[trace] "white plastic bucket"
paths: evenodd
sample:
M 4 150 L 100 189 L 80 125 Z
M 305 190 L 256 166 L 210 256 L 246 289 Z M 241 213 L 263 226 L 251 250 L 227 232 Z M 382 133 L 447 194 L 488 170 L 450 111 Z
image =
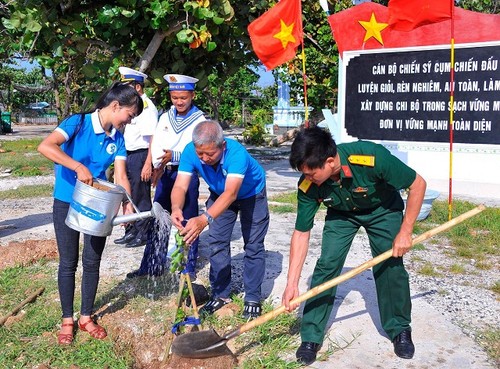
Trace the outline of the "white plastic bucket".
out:
M 98 179 L 94 179 L 93 187 L 77 180 L 69 210 L 65 221 L 66 225 L 75 230 L 91 235 L 104 237 L 112 234 L 113 225 L 112 223 L 119 210 L 125 195 L 122 188 L 110 182 Z
M 418 221 L 425 220 L 429 215 L 432 208 L 432 204 L 434 200 L 438 198 L 440 194 L 438 191 L 434 190 L 428 189 L 425 193 L 422 205 L 419 213 L 416 220 Z M 406 203 L 407 199 L 405 195 L 403 198 L 405 209 L 406 207 Z

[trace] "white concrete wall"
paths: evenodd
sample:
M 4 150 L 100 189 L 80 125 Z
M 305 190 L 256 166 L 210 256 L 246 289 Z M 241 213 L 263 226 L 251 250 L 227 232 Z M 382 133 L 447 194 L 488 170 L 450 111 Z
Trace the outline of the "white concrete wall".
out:
M 449 144 L 424 142 L 380 142 L 394 154 L 424 177 L 428 183 L 428 187 L 439 191 L 442 196 L 448 197 L 450 181 L 450 162 L 452 170 L 451 175 L 451 195 L 460 197 L 481 198 L 485 200 L 500 200 L 500 147 L 496 145 L 483 145 L 457 144 L 453 145 L 453 151 L 451 157 Z

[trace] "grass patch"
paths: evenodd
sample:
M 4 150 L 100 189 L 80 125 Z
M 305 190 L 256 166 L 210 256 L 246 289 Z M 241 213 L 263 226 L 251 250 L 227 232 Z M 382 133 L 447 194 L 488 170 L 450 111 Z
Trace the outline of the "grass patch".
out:
M 0 271 L 0 316 L 5 315 L 29 294 L 42 285 L 46 290 L 34 301 L 23 308 L 24 313 L 0 329 L 0 341 L 2 345 L 0 352 L 0 366 L 7 368 L 27 368 L 43 364 L 55 369 L 69 367 L 123 369 L 134 367 L 135 360 L 129 344 L 114 337 L 104 340 L 89 339 L 88 335 L 78 331 L 72 345 L 64 348 L 56 344 L 56 337 L 60 324 L 60 309 L 57 286 L 57 262 L 53 261 L 46 262 L 42 261 L 29 266 L 8 268 Z M 142 319 L 140 323 L 135 324 L 164 341 L 169 333 L 176 308 L 172 302 L 177 298 L 178 286 L 174 281 L 178 276 L 166 275 L 154 281 L 145 278 L 135 281 L 123 281 L 101 280 L 95 306 L 105 310 L 116 311 L 120 310 Z M 300 321 L 295 314 L 282 314 L 274 319 L 235 338 L 235 345 L 243 354 L 238 368 L 282 368 L 291 369 L 300 367 L 295 360 L 294 354 L 300 340 L 298 334 Z M 214 316 L 207 317 L 203 323 L 204 329 L 214 328 L 217 332 L 225 332 L 231 327 L 235 328 L 246 322 L 237 312 L 234 316 L 218 318 Z M 75 312 L 80 305 L 79 278 L 77 272 L 77 290 L 75 294 Z M 243 311 L 243 298 L 239 295 L 232 296 L 236 305 Z M 273 307 L 270 300 L 263 303 L 263 312 L 272 311 Z M 152 326 L 158 327 L 153 332 L 149 331 Z
M 450 272 L 456 274 L 464 274 L 466 271 L 465 267 L 461 264 L 456 264 L 456 263 L 450 266 Z
M 274 195 L 269 198 L 270 201 L 277 202 L 292 204 L 296 205 L 297 203 L 297 195 L 296 191 L 291 191 L 293 192 L 287 192 Z
M 36 185 L 22 186 L 16 189 L 11 189 L 3 191 L 0 191 L 0 200 L 13 199 L 37 198 L 44 197 L 49 197 L 53 195 L 53 191 L 54 187 L 52 184 L 48 184 L 44 185 Z
M 490 358 L 491 357 L 498 365 L 500 362 L 500 329 L 496 328 L 493 328 L 479 332 L 478 337 L 478 341 L 480 345 L 484 348 Z
M 496 281 L 492 286 L 490 289 L 491 290 L 495 293 L 500 296 L 500 281 Z
M 296 206 L 290 205 L 278 205 L 270 204 L 269 207 L 270 211 L 274 212 L 275 213 L 280 214 L 295 213 L 297 209 Z
M 421 244 L 418 244 L 412 247 L 412 251 L 422 251 L 426 250 L 426 249 L 425 245 Z
M 441 237 L 445 237 L 449 239 L 455 255 L 461 258 L 474 259 L 479 263 L 485 263 L 490 256 L 496 257 L 500 256 L 500 249 L 498 246 L 500 243 L 500 208 L 487 208 L 487 209 L 457 225 L 445 232 L 441 233 Z M 445 201 L 434 201 L 429 217 L 425 220 L 417 223 L 415 233 L 419 234 L 433 228 L 438 224 L 445 223 L 448 219 L 448 203 Z M 453 218 L 478 206 L 466 201 L 453 201 Z
M 12 141 L 2 141 L 0 144 L 0 149 L 2 149 L 0 153 L 0 171 L 11 170 L 13 176 L 21 177 L 53 174 L 53 162 L 46 158 L 37 151 L 38 146 L 42 140 L 40 137 L 35 139 L 24 139 Z
M 427 262 L 417 271 L 421 274 L 426 276 L 433 277 L 440 276 L 440 273 L 437 272 L 432 263 L 428 262 Z
M 475 267 L 480 270 L 489 270 L 493 268 L 493 265 L 487 260 L 483 260 L 476 262 Z
M 288 192 L 282 193 L 272 196 L 268 199 L 270 204 L 269 203 L 269 207 L 270 211 L 280 214 L 291 213 L 295 213 L 297 209 L 297 195 L 295 191 L 291 191 L 293 192 Z
M 120 369 L 130 368 L 131 360 L 130 356 L 115 350 L 113 340 L 87 340 L 81 342 L 81 335 L 77 335 L 75 343 L 68 347 L 62 347 L 56 344 L 56 336 L 61 314 L 58 298 L 56 275 L 57 265 L 53 262 L 42 261 L 27 267 L 6 268 L 0 272 L 0 293 L 1 299 L 0 314 L 4 315 L 9 312 L 27 296 L 36 289 L 43 286 L 45 290 L 35 301 L 24 306 L 22 310 L 25 313 L 18 313 L 18 318 L 8 325 L 0 328 L 0 341 L 2 345 L 0 352 L 0 361 L 5 368 L 27 368 L 42 364 L 48 365 L 53 368 L 66 368 L 72 365 L 82 368 L 106 367 Z

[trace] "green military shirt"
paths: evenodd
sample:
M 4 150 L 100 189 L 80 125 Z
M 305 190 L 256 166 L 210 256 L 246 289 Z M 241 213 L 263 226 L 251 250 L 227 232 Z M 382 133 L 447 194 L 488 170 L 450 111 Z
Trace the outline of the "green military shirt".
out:
M 407 188 L 413 183 L 417 173 L 392 154 L 382 145 L 367 141 L 338 144 L 337 149 L 342 167 L 339 182 L 329 179 L 319 186 L 309 181 L 302 174 L 298 184 L 298 208 L 295 229 L 299 231 L 306 232 L 313 227 L 314 217 L 321 203 L 328 207 L 328 212 L 341 211 L 365 214 L 380 206 L 396 210 L 404 210 L 404 204 L 398 190 Z

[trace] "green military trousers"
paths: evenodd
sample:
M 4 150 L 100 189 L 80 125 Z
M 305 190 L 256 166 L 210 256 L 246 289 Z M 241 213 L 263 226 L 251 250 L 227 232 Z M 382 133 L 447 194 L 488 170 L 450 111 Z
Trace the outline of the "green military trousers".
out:
M 312 288 L 338 276 L 341 272 L 354 237 L 361 226 L 365 229 L 369 238 L 372 256 L 377 256 L 392 248 L 392 243 L 400 228 L 402 220 L 402 212 L 378 208 L 369 214 L 357 214 L 353 212 L 334 212 L 330 208 L 326 217 L 323 232 L 321 255 L 317 261 L 313 274 L 311 284 Z M 382 326 L 391 341 L 405 329 L 410 329 L 411 317 L 411 302 L 409 286 L 409 277 L 404 267 L 402 258 L 391 258 L 373 267 L 373 273 L 376 286 L 379 310 Z M 336 291 L 335 287 L 308 300 L 304 308 L 301 329 L 301 336 L 302 342 L 309 342 L 322 343 L 324 338 L 326 326 L 333 307 Z

